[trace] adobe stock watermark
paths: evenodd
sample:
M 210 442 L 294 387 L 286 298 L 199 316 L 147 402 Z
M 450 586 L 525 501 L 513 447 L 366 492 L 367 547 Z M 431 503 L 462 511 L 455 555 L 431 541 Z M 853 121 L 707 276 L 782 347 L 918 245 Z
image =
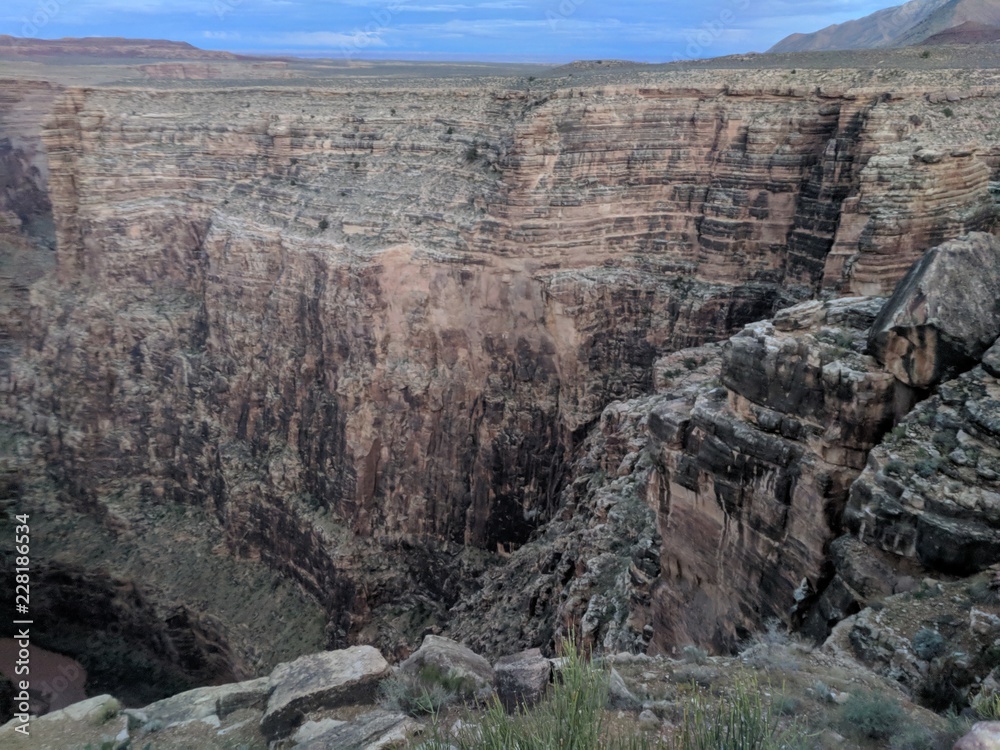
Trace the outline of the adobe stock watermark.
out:
M 682 52 L 675 53 L 674 61 L 693 60 L 703 58 L 707 50 L 722 38 L 725 33 L 737 20 L 739 11 L 744 11 L 750 7 L 751 0 L 728 0 L 729 7 L 724 8 L 714 20 L 704 22 L 698 29 L 690 29 L 685 32 L 685 40 L 688 44 Z
M 215 0 L 213 7 L 213 11 L 220 20 L 222 20 L 233 11 L 243 4 L 244 0 Z
M 29 16 L 22 17 L 21 37 L 37 37 L 41 30 L 56 18 L 66 3 L 66 0 L 41 0 L 36 7 L 34 12 Z
M 403 0 L 395 0 L 382 8 L 374 9 L 370 13 L 372 20 L 362 28 L 357 28 L 345 35 L 345 39 L 340 43 L 340 53 L 346 59 L 350 59 L 381 41 L 381 34 L 387 29 L 394 19 L 405 7 Z
M 551 30 L 556 31 L 561 22 L 567 20 L 582 6 L 589 0 L 561 0 L 557 6 L 547 9 L 545 15 Z

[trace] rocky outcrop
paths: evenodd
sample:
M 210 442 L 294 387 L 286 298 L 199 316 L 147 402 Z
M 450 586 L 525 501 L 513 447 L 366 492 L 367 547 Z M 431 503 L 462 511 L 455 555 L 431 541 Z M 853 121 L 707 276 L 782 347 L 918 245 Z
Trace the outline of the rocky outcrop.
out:
M 899 381 L 915 388 L 928 388 L 953 375 L 968 369 L 979 360 L 1000 334 L 1000 242 L 991 235 L 978 233 L 941 245 L 929 251 L 911 270 L 899 285 L 874 324 L 869 343 L 871 352 Z
M 406 660 L 399 667 L 401 673 L 430 682 L 441 682 L 456 686 L 454 690 L 461 698 L 486 702 L 494 691 L 495 676 L 493 668 L 486 659 L 462 644 L 450 639 L 438 636 L 429 635 L 424 638 L 420 647 Z
M 913 400 L 872 358 L 861 354 L 867 331 L 883 302 L 862 298 L 808 303 L 784 311 L 772 322 L 753 324 L 731 339 L 725 350 L 721 371 L 721 387 L 700 394 L 691 402 L 676 404 L 649 421 L 662 465 L 654 484 L 661 541 L 661 574 L 653 596 L 654 643 L 662 648 L 679 643 L 707 644 L 717 649 L 729 649 L 768 619 L 786 620 L 825 580 L 827 545 L 840 532 L 840 518 L 851 483 L 863 467 L 866 454 Z

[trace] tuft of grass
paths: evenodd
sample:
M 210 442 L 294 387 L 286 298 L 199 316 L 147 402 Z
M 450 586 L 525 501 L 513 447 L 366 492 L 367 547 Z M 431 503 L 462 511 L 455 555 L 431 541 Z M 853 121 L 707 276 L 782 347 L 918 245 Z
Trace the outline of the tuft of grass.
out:
M 563 661 L 558 680 L 553 684 L 544 700 L 530 709 L 520 708 L 509 715 L 496 698 L 491 702 L 484 714 L 469 718 L 457 732 L 446 733 L 437 722 L 432 723 L 431 737 L 417 746 L 422 750 L 672 750 L 660 739 L 639 731 L 629 734 L 613 731 L 605 722 L 605 707 L 607 700 L 610 670 L 592 665 L 571 638 L 563 643 Z
M 437 714 L 446 706 L 456 702 L 459 694 L 439 683 L 427 682 L 417 676 L 406 674 L 399 674 L 387 679 L 380 685 L 381 703 L 388 710 L 405 713 L 414 717 Z
M 701 691 L 693 691 L 685 706 L 681 726 L 674 738 L 671 750 L 776 750 L 795 740 L 791 735 L 786 736 L 779 728 L 776 714 L 762 700 L 760 687 L 754 677 L 741 675 L 736 678 L 731 693 L 717 700 L 711 699 Z
M 1000 721 L 1000 694 L 989 694 L 981 692 L 972 702 L 972 707 L 980 719 L 987 721 Z
M 906 714 L 898 702 L 891 697 L 870 692 L 859 692 L 850 695 L 841 708 L 838 716 L 840 726 L 845 733 L 875 740 L 886 740 L 898 732 L 906 719 Z

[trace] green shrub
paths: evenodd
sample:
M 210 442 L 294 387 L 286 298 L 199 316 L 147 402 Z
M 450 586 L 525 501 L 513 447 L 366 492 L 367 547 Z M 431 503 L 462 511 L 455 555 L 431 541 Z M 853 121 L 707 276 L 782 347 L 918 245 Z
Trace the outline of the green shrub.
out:
M 686 663 L 702 665 L 707 663 L 708 659 L 708 655 L 707 651 L 694 645 L 685 645 L 681 650 L 681 660 Z
M 326 218 L 324 218 L 319 221 L 318 227 L 321 232 L 326 231 L 329 227 L 329 220 Z
M 380 687 L 381 699 L 380 703 L 389 710 L 416 716 L 438 713 L 442 708 L 457 701 L 459 694 L 439 683 L 423 681 L 420 677 L 408 674 L 399 674 L 384 680 Z
M 470 164 L 475 162 L 479 158 L 480 154 L 478 147 L 474 144 L 468 146 L 465 152 L 465 161 Z
M 942 111 L 945 117 L 950 118 L 951 118 L 955 115 L 954 114 L 953 110 L 949 107 L 945 107 Z
M 891 697 L 869 692 L 859 692 L 851 695 L 841 708 L 839 714 L 839 723 L 844 732 L 877 740 L 885 740 L 898 732 L 907 716 L 897 701 Z
M 922 660 L 928 661 L 941 655 L 945 649 L 945 642 L 943 637 L 935 630 L 928 628 L 921 628 L 914 636 L 912 640 L 912 645 L 914 653 Z
M 892 474 L 898 476 L 905 476 L 907 467 L 906 464 L 899 460 L 893 459 L 888 462 L 885 466 L 884 471 L 887 474 Z
M 992 694 L 980 693 L 973 701 L 972 706 L 979 718 L 985 721 L 1000 721 L 1000 694 Z
M 780 692 L 771 699 L 771 711 L 779 715 L 786 716 L 792 716 L 799 712 L 802 703 L 798 699 Z
M 933 733 L 921 726 L 917 725 L 910 725 L 898 733 L 893 736 L 889 743 L 889 750 L 936 750 L 937 746 L 937 741 Z

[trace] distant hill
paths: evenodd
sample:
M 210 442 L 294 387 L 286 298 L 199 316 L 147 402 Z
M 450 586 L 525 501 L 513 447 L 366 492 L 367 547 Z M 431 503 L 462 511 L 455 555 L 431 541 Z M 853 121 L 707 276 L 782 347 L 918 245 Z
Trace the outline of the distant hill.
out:
M 921 46 L 951 44 L 969 44 L 988 43 L 1000 41 L 1000 26 L 987 25 L 970 21 L 962 24 L 929 37 L 921 42 Z
M 928 39 L 970 22 L 982 26 L 1000 26 L 1000 3 L 996 0 L 912 0 L 904 4 L 880 11 L 866 17 L 827 27 L 817 32 L 790 35 L 771 48 L 770 52 L 793 52 L 896 47 L 919 44 Z
M 132 39 L 109 37 L 66 38 L 50 40 L 0 35 L 0 55 L 5 57 L 16 56 L 34 57 L 55 56 L 76 56 L 80 55 L 105 57 L 209 60 L 235 60 L 241 57 L 229 52 L 203 50 L 187 43 L 166 40 Z

